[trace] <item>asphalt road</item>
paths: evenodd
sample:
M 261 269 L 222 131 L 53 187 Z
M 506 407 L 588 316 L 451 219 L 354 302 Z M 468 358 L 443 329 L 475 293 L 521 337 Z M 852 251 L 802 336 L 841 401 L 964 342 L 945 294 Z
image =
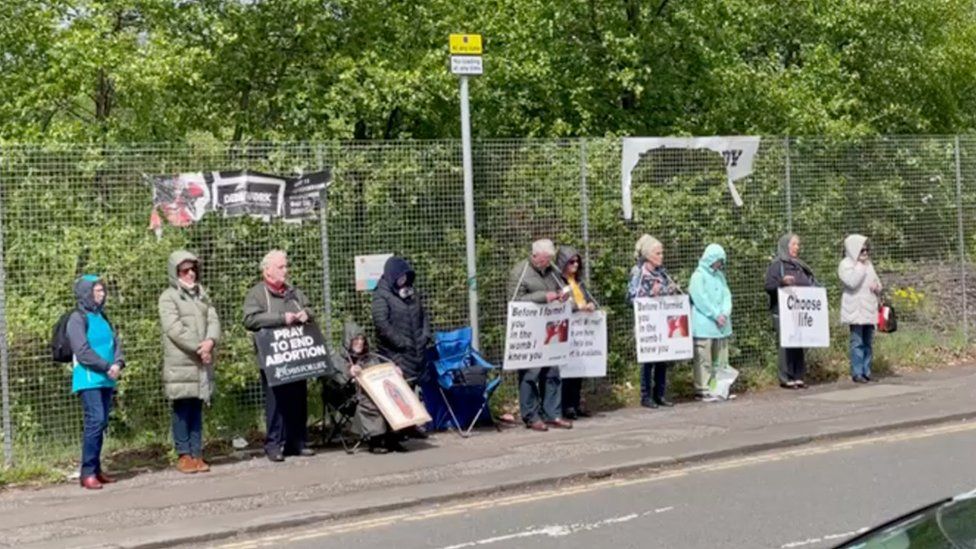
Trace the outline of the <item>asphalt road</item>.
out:
M 452 503 L 301 528 L 224 542 L 218 546 L 239 549 L 255 547 L 390 549 L 433 548 L 437 549 L 598 548 L 694 548 L 698 547 L 801 548 L 830 547 L 858 531 L 941 498 L 976 488 L 976 424 L 968 423 L 833 442 L 650 473 L 644 475 Z

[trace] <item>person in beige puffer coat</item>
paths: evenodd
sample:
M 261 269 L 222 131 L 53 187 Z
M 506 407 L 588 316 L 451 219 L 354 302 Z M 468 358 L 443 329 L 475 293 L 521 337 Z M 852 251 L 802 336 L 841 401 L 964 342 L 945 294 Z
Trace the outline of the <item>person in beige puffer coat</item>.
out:
M 844 239 L 844 250 L 845 256 L 838 266 L 838 274 L 843 290 L 840 317 L 841 323 L 850 325 L 850 347 L 851 375 L 854 382 L 863 383 L 870 381 L 870 369 L 873 352 L 873 338 L 878 317 L 879 301 L 882 285 L 870 259 L 870 249 L 867 237 L 857 234 L 852 234 Z
M 202 457 L 202 410 L 204 402 L 209 404 L 214 388 L 214 352 L 221 335 L 219 318 L 204 288 L 199 284 L 200 262 L 192 253 L 182 250 L 171 253 L 168 263 L 169 285 L 159 297 L 159 313 L 162 332 L 163 360 L 162 376 L 165 394 L 172 403 L 172 430 L 175 448 L 179 456 L 176 469 L 184 473 L 206 472 L 210 469 Z

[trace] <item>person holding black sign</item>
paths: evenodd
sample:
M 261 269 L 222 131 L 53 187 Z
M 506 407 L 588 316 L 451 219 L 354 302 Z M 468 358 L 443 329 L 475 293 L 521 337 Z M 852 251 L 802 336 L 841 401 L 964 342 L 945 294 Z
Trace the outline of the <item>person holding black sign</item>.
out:
M 779 347 L 778 360 L 780 387 L 787 389 L 800 389 L 807 388 L 804 379 L 806 372 L 804 348 L 785 348 L 779 345 L 779 336 L 780 326 L 778 292 L 780 287 L 797 286 L 817 286 L 813 270 L 799 258 L 801 240 L 796 234 L 788 233 L 779 240 L 777 248 L 777 255 L 768 268 L 765 279 L 765 288 L 770 300 L 770 310 L 777 336 L 777 343 Z
M 548 426 L 566 429 L 572 428 L 572 422 L 562 418 L 562 409 L 561 380 L 558 367 L 545 367 L 518 370 L 520 415 L 527 428 L 537 431 L 548 431 Z M 555 246 L 550 239 L 541 239 L 533 242 L 530 257 L 517 263 L 512 269 L 509 276 L 508 291 L 512 301 L 521 301 L 537 303 L 550 303 L 556 301 L 565 301 L 569 296 L 569 287 L 564 285 L 558 272 L 551 263 L 555 253 Z
M 272 250 L 265 255 L 260 264 L 263 280 L 251 288 L 247 294 L 243 305 L 244 325 L 247 330 L 255 332 L 265 328 L 275 328 L 305 324 L 314 318 L 308 299 L 303 292 L 287 283 L 288 265 L 286 252 L 279 250 Z M 281 462 L 286 455 L 312 456 L 315 452 L 306 447 L 307 425 L 307 384 L 305 379 L 270 387 L 266 374 L 262 369 L 261 381 L 265 396 L 265 411 L 267 428 L 265 451 L 270 461 Z

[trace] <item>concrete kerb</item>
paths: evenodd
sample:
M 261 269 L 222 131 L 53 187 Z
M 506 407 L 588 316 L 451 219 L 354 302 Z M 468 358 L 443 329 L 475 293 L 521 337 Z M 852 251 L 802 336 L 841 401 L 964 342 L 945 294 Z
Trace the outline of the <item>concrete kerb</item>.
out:
M 557 474 L 502 483 L 492 487 L 458 491 L 447 494 L 410 498 L 392 503 L 363 506 L 345 510 L 306 514 L 289 518 L 279 518 L 262 523 L 199 534 L 172 537 L 168 539 L 112 546 L 134 549 L 154 549 L 211 542 L 243 535 L 265 533 L 275 530 L 305 526 L 323 522 L 340 520 L 424 505 L 434 505 L 456 500 L 479 497 L 554 485 L 608 478 L 617 475 L 637 474 L 679 465 L 704 462 L 779 449 L 797 447 L 816 442 L 847 439 L 885 432 L 916 428 L 976 419 L 976 410 L 971 411 L 851 429 L 844 429 L 813 435 L 805 435 L 773 441 L 702 452 L 691 452 L 675 456 L 661 457 L 561 474 Z

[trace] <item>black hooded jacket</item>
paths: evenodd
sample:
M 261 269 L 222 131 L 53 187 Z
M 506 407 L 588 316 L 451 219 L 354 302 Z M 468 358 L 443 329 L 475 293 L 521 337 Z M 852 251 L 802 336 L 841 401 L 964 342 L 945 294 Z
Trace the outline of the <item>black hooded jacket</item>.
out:
M 404 377 L 413 378 L 422 376 L 425 363 L 425 352 L 432 339 L 431 327 L 428 316 L 417 294 L 404 298 L 400 297 L 395 283 L 402 275 L 407 275 L 407 285 L 412 287 L 415 275 L 409 263 L 402 258 L 395 256 L 386 261 L 383 275 L 379 281 L 372 297 L 372 317 L 376 333 L 378 353 L 392 359 L 404 372 Z

